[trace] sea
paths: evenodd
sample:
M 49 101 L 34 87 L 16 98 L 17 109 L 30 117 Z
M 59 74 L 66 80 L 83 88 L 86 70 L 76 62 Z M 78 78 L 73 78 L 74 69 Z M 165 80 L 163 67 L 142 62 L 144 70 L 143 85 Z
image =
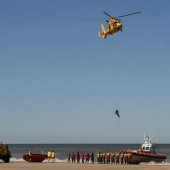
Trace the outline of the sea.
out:
M 46 153 L 50 150 L 54 150 L 55 151 L 55 155 L 58 160 L 67 160 L 67 157 L 68 153 L 72 153 L 72 152 L 76 153 L 78 150 L 81 154 L 82 152 L 87 153 L 92 153 L 92 151 L 95 155 L 99 152 L 119 152 L 126 149 L 138 149 L 140 146 L 140 144 L 9 144 L 9 149 L 11 152 L 12 158 L 15 159 L 22 159 L 23 154 L 25 154 L 29 152 L 31 149 L 32 153 L 39 153 L 48 154 Z M 158 153 L 165 154 L 167 157 L 166 162 L 169 163 L 170 163 L 170 144 L 156 144 L 156 152 Z

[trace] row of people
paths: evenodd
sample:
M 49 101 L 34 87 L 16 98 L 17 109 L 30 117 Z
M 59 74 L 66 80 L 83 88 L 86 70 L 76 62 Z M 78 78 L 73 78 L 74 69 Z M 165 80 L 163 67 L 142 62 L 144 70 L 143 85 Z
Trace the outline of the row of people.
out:
M 127 152 L 114 153 L 106 152 L 108 153 L 103 152 L 99 152 L 98 154 L 97 152 L 97 162 L 100 163 L 106 164 L 104 163 L 111 164 L 109 163 L 114 164 L 128 164 L 130 159 L 131 159 L 131 154 Z
M 130 159 L 131 159 L 131 154 L 127 152 L 114 153 L 112 152 L 113 153 L 107 152 L 98 152 L 96 155 L 97 162 L 103 164 L 128 164 Z M 95 157 L 93 151 L 91 154 L 82 152 L 81 155 L 78 150 L 76 154 L 73 152 L 68 154 L 67 156 L 68 162 L 69 162 L 75 163 L 73 162 L 81 163 L 79 162 L 86 163 L 90 163 L 88 162 L 94 163 Z
M 70 153 L 68 153 L 67 158 L 68 158 L 68 162 L 70 162 L 74 163 L 75 162 L 80 163 L 80 158 L 81 160 L 81 162 L 84 163 L 89 163 L 91 160 L 91 163 L 94 163 L 94 155 L 93 151 L 90 155 L 90 153 L 86 153 L 82 152 L 81 155 L 78 150 L 76 154 L 74 152 Z

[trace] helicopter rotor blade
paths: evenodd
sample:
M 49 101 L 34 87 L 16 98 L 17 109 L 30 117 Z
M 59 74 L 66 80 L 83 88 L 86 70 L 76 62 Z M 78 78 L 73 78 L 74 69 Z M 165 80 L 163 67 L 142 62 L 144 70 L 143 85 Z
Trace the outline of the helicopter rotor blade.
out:
M 102 19 L 102 21 L 106 19 L 105 18 L 101 19 L 88 19 L 84 18 L 81 20 L 89 22 L 101 21 Z
M 139 11 L 137 12 L 136 12 L 124 15 L 116 17 L 116 18 L 120 18 L 132 15 L 134 15 L 142 12 Z
M 111 18 L 115 18 L 111 16 L 111 15 L 104 11 L 103 13 L 109 17 Z

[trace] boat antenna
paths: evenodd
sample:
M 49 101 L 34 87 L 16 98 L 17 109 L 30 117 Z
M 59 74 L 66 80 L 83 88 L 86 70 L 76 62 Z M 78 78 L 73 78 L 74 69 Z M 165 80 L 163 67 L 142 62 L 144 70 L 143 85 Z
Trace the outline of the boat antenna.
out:
M 151 139 L 154 143 L 154 136 L 152 131 Z
M 145 132 L 144 135 L 144 142 L 146 138 Z
M 157 143 L 157 135 L 156 137 L 156 145 Z

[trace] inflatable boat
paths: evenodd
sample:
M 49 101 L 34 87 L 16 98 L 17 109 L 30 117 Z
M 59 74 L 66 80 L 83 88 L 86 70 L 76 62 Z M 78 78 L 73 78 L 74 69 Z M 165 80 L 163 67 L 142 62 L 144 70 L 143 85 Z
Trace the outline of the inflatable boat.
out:
M 34 153 L 36 154 L 31 154 L 31 156 L 28 154 L 23 155 L 23 159 L 26 161 L 31 162 L 41 162 L 45 160 L 46 158 L 47 160 L 47 155 L 43 154 L 38 154 Z

